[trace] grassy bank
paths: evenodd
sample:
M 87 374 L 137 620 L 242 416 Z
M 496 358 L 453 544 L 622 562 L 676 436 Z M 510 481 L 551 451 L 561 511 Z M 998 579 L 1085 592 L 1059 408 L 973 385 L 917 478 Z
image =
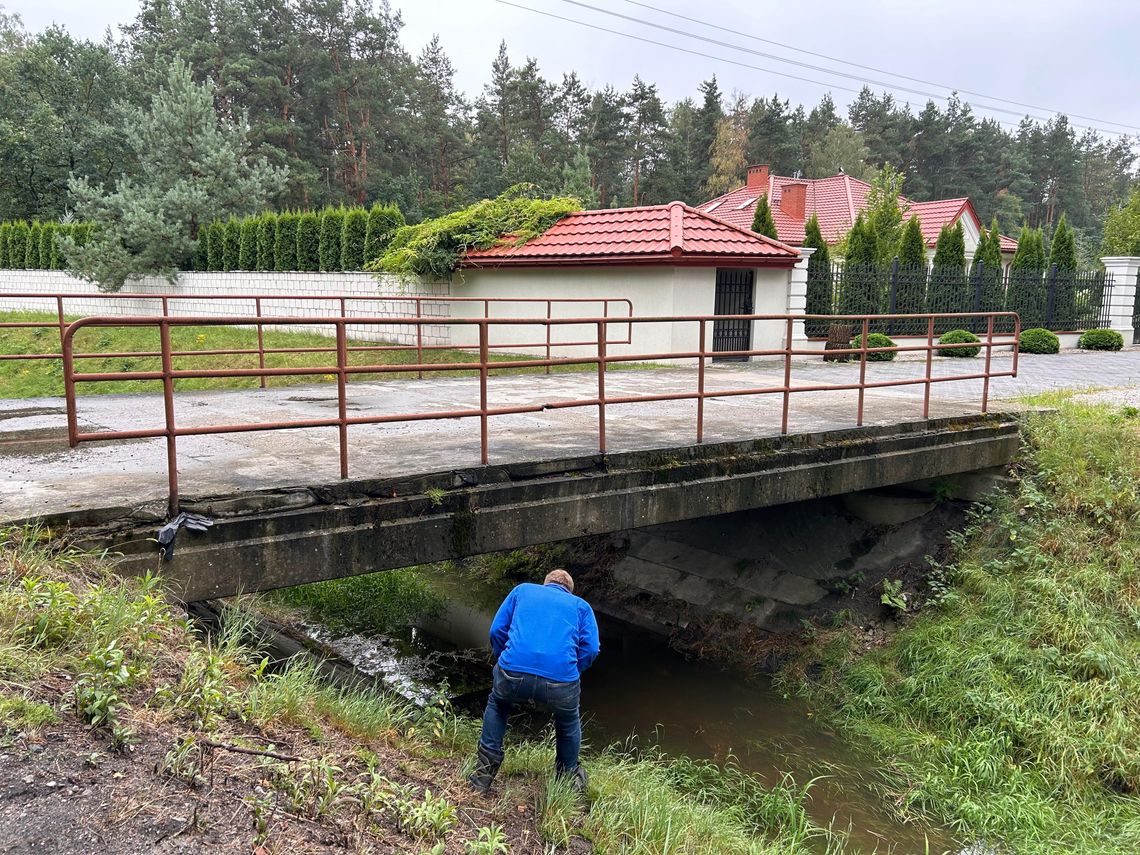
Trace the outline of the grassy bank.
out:
M 0 360 L 0 398 L 24 398 L 63 395 L 62 363 L 58 360 Z M 92 328 L 79 330 L 75 338 L 76 353 L 123 353 L 156 352 L 161 348 L 157 328 L 138 327 L 134 328 Z M 172 349 L 179 351 L 257 349 L 257 330 L 233 327 L 172 327 L 171 332 Z M 59 332 L 53 328 L 4 329 L 0 335 L 0 354 L 47 354 L 60 352 Z M 175 359 L 175 369 L 258 368 L 258 355 L 254 354 L 188 356 Z M 81 372 L 161 370 L 161 363 L 158 357 L 112 357 L 82 359 Z M 265 348 L 292 348 L 335 347 L 335 339 L 322 335 L 268 330 L 264 334 Z M 335 353 L 270 353 L 266 355 L 266 368 L 334 366 Z M 417 350 L 349 352 L 350 365 L 406 365 L 417 363 Z M 159 381 L 124 381 L 79 384 L 78 394 L 95 394 L 162 391 Z M 258 378 L 190 378 L 176 381 L 179 390 L 257 388 Z M 424 363 L 467 363 L 475 359 L 471 352 L 455 349 L 425 350 Z M 285 386 L 336 381 L 334 375 L 274 376 L 267 379 L 268 386 Z M 491 359 L 505 364 L 496 373 L 540 374 L 544 368 L 513 368 L 506 364 L 525 357 L 493 351 Z M 0 322 L 33 321 L 55 323 L 55 315 L 29 312 L 0 312 Z M 355 374 L 351 380 L 380 379 L 415 379 L 415 373 Z M 639 370 L 654 366 L 636 363 L 618 363 L 609 370 Z M 552 366 L 554 372 L 594 370 L 590 365 Z M 437 371 L 430 376 L 471 376 L 475 372 Z M 350 345 L 375 345 L 380 343 L 350 341 Z M 542 331 L 535 331 L 537 341 Z
M 1019 491 L 980 511 L 958 543 L 958 560 L 934 578 L 932 604 L 881 649 L 860 657 L 854 639 L 843 631 L 822 638 L 811 667 L 784 673 L 789 690 L 806 692 L 823 714 L 834 718 L 852 736 L 873 746 L 882 763 L 885 793 L 906 814 L 930 816 L 1001 850 L 1022 853 L 1119 853 L 1140 851 L 1140 425 L 1133 413 L 1061 403 L 1057 414 L 1030 418 Z
M 0 804 L 0 849 L 20 841 L 58 852 L 139 852 L 176 839 L 180 851 L 267 852 L 326 851 L 438 853 L 561 852 L 650 853 L 814 853 L 839 845 L 811 825 L 801 806 L 806 794 L 792 784 L 769 789 L 731 768 L 609 751 L 590 756 L 590 810 L 583 810 L 565 787 L 547 777 L 554 759 L 550 740 L 513 744 L 492 799 L 472 796 L 462 781 L 477 738 L 478 722 L 454 715 L 446 706 L 412 707 L 374 689 L 336 687 L 324 681 L 310 662 L 275 670 L 243 642 L 250 616 L 234 613 L 219 637 L 202 638 L 162 599 L 157 581 L 123 582 L 96 559 L 61 548 L 34 531 L 0 531 L 0 743 L 9 789 Z

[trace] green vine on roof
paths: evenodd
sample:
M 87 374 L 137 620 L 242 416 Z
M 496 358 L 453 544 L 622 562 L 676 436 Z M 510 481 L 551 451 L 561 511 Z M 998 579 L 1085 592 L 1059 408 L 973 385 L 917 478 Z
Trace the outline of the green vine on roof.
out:
M 578 199 L 562 196 L 541 198 L 534 184 L 516 184 L 494 199 L 487 199 L 446 215 L 399 229 L 384 255 L 367 266 L 371 270 L 392 273 L 403 277 L 417 276 L 438 280 L 449 279 L 459 265 L 463 253 L 472 248 L 486 249 L 501 243 L 519 246 L 540 235 L 566 215 L 583 209 Z

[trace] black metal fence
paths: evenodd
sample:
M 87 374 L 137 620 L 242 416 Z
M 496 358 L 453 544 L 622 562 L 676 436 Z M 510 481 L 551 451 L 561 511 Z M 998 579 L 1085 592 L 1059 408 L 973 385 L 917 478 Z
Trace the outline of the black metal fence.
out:
M 1042 327 L 1058 332 L 1108 327 L 1112 276 L 1102 271 L 1059 271 L 1054 267 L 1046 272 L 988 270 L 980 263 L 967 273 L 899 265 L 897 260 L 890 266 L 836 264 L 827 276 L 808 281 L 808 312 L 820 314 L 887 314 L 1014 311 L 1020 315 L 1023 329 Z M 925 335 L 925 321 L 885 320 L 875 331 L 893 335 Z M 808 321 L 806 333 L 811 337 L 826 337 L 828 324 L 822 321 Z M 948 321 L 935 328 L 939 334 L 951 328 Z

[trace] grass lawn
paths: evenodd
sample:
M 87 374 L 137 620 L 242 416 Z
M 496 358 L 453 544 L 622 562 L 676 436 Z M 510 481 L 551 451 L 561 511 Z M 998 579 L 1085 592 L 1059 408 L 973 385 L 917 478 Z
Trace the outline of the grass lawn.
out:
M 0 360 L 0 398 L 24 398 L 63 395 L 63 373 L 61 360 Z M 155 352 L 160 349 L 158 328 L 90 328 L 81 330 L 75 337 L 76 353 L 118 353 Z M 257 349 L 257 330 L 234 327 L 172 327 L 172 347 L 176 352 L 230 349 Z M 60 352 L 59 334 L 55 328 L 0 329 L 0 354 L 43 354 Z M 80 372 L 161 370 L 159 357 L 88 358 L 79 361 Z M 258 358 L 256 354 L 187 356 L 175 360 L 175 369 L 232 368 L 258 368 Z M 336 346 L 334 338 L 308 333 L 265 331 L 265 348 Z M 267 368 L 335 366 L 335 353 L 267 353 Z M 396 351 L 350 352 L 348 361 L 353 365 L 375 365 L 416 364 L 417 352 L 413 349 Z M 121 381 L 78 384 L 78 394 L 161 391 L 161 381 Z M 177 381 L 178 390 L 257 388 L 259 378 L 190 378 Z M 477 354 L 457 349 L 425 350 L 424 363 L 455 363 L 477 361 Z M 335 381 L 332 373 L 325 375 L 267 377 L 267 385 L 274 387 Z M 38 321 L 55 322 L 52 314 L 24 312 L 0 312 L 0 322 Z M 368 379 L 415 379 L 415 373 L 355 374 L 349 381 Z M 492 352 L 492 360 L 503 363 L 536 357 Z M 636 370 L 657 367 L 646 363 L 617 363 L 608 370 Z M 543 368 L 513 368 L 507 365 L 495 373 L 543 373 Z M 591 365 L 552 366 L 552 372 L 597 370 Z M 471 376 L 473 371 L 437 371 L 425 376 Z M 380 342 L 349 342 L 376 345 Z

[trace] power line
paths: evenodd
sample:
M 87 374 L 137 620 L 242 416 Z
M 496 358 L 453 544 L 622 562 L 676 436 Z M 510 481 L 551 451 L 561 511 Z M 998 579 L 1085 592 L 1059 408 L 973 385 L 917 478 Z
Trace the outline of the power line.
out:
M 756 50 L 717 39 L 689 32 L 624 14 L 576 0 L 561 0 L 565 3 L 685 37 L 779 62 L 875 86 L 939 100 L 944 100 L 948 97 L 941 93 L 931 92 L 881 80 L 870 79 L 866 77 L 795 60 Z M 976 104 L 977 108 L 1020 117 L 1028 114 L 1021 111 L 984 104 Z M 1094 128 L 1087 128 L 1105 133 L 1123 134 L 1123 132 Z M 1041 123 L 1049 120 L 1043 116 L 1029 116 Z
M 785 43 L 734 30 L 730 28 L 693 18 L 636 0 L 625 0 L 627 3 L 689 22 L 774 46 L 824 59 L 829 61 L 934 87 L 958 92 L 976 97 L 1054 114 L 1062 113 L 1070 117 L 1140 131 L 1140 126 L 1060 110 L 999 97 L 931 81 L 842 59 Z M 1121 133 L 1116 131 L 1105 131 L 1113 133 Z M 782 60 L 790 63 L 794 60 Z
M 649 38 L 590 23 L 543 10 L 537 9 L 507 0 L 494 0 L 498 3 L 580 26 L 691 55 L 705 58 L 777 76 L 817 85 L 827 90 L 835 90 L 859 94 L 861 90 L 771 69 L 713 54 L 654 40 Z M 1019 124 L 990 117 L 982 117 L 1014 129 L 1020 128 Z M 917 110 L 920 106 L 906 100 L 899 102 Z M 1101 131 L 1105 133 L 1120 136 L 1126 136 L 1122 132 L 1112 131 Z M 1078 125 L 1072 125 L 1083 129 L 1102 130 Z

